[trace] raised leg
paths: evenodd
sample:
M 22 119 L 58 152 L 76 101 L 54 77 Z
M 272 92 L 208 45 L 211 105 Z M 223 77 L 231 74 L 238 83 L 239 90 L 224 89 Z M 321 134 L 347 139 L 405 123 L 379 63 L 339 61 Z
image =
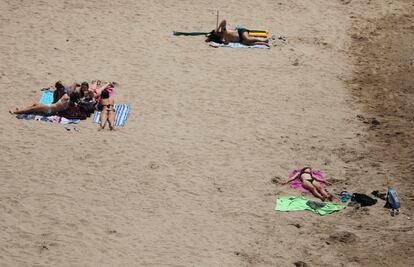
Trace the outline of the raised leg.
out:
M 69 88 L 71 92 L 75 92 L 77 87 L 77 83 L 73 83 L 70 85 L 69 85 L 68 89 Z

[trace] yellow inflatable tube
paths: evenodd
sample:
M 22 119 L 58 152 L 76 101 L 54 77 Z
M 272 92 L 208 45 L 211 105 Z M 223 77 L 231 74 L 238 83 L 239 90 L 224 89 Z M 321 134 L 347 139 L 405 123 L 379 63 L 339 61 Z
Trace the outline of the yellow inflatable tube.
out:
M 249 32 L 249 36 L 256 37 L 263 37 L 267 38 L 267 32 Z

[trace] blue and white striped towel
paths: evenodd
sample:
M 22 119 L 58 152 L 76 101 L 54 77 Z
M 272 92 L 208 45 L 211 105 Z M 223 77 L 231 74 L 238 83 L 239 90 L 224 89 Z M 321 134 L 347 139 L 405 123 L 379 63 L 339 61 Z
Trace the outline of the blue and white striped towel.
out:
M 116 104 L 114 105 L 115 111 L 115 126 L 125 126 L 125 123 L 127 119 L 130 109 L 130 108 L 128 104 Z M 101 112 L 96 110 L 93 116 L 93 123 L 95 123 L 99 124 L 100 122 L 100 116 Z

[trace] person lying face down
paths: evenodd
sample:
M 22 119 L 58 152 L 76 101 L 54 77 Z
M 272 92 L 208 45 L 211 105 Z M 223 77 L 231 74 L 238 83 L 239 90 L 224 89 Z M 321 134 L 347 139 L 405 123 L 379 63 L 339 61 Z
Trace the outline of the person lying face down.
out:
M 78 92 L 71 92 L 70 95 L 66 94 L 63 95 L 56 103 L 50 104 L 43 104 L 35 103 L 28 107 L 20 109 L 19 108 L 15 108 L 15 110 L 8 111 L 12 114 L 37 114 L 46 115 L 48 116 L 57 114 L 64 111 L 70 107 L 68 106 L 71 106 L 76 105 L 79 100 L 80 96 Z
M 218 28 L 210 32 L 207 36 L 206 42 L 210 42 L 210 41 L 218 43 L 228 44 L 230 42 L 239 42 L 245 45 L 265 45 L 270 47 L 268 39 L 260 39 L 253 37 L 249 36 L 249 31 L 246 29 L 231 30 L 227 30 L 226 25 L 226 20 L 224 20 L 219 24 Z

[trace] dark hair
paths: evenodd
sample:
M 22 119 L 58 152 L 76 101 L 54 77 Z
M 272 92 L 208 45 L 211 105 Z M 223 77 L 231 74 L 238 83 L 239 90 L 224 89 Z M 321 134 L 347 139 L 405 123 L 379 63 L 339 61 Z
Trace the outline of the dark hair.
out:
M 300 178 L 302 174 L 306 172 L 304 171 L 308 169 L 310 170 L 310 174 L 313 178 L 312 171 L 311 167 L 305 167 L 301 169 L 300 172 L 299 176 Z
M 204 41 L 209 42 L 222 43 L 222 41 L 219 36 L 215 30 L 213 30 L 207 35 L 207 39 Z
M 109 92 L 109 91 L 105 89 L 105 91 L 104 89 L 101 93 L 101 98 L 104 99 L 108 99 L 110 97 Z
M 64 90 L 65 89 L 61 82 L 59 81 L 55 83 L 55 87 L 58 91 L 60 89 Z
M 87 82 L 83 82 L 81 85 L 80 93 L 80 97 L 82 98 L 86 96 L 85 95 L 84 91 L 89 90 L 89 84 Z M 83 87 L 81 86 L 86 86 L 86 90 L 81 88 Z
M 75 92 L 71 92 L 69 96 L 70 97 L 70 101 L 73 103 L 78 103 L 80 98 L 80 96 L 79 92 L 73 91 Z

